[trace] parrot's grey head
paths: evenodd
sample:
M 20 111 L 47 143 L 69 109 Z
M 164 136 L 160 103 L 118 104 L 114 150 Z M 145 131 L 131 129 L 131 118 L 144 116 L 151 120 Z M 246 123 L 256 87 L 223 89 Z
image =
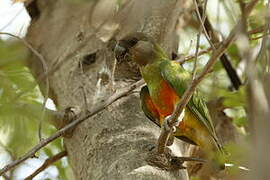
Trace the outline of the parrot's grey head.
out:
M 115 56 L 117 60 L 120 60 L 129 58 L 134 61 L 140 66 L 144 66 L 148 63 L 153 59 L 155 53 L 154 52 L 155 45 L 154 40 L 150 37 L 146 36 L 145 34 L 136 32 L 128 35 L 122 39 L 118 41 L 114 49 Z

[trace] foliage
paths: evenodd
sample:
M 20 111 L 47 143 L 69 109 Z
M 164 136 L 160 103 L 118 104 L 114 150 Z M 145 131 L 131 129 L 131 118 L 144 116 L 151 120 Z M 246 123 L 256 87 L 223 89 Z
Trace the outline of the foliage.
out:
M 25 63 L 28 57 L 28 51 L 24 45 L 16 41 L 12 41 L 0 41 L 0 80 L 1 78 L 0 87 L 0 136 L 1 142 L 11 154 L 13 158 L 19 157 L 26 153 L 29 149 L 38 143 L 38 124 L 41 117 L 43 97 L 34 78 Z M 63 150 L 62 141 L 58 139 L 43 149 L 47 156 L 51 156 L 57 152 Z M 47 136 L 55 132 L 55 128 L 45 122 L 43 129 L 43 133 Z M 56 165 L 58 168 L 62 179 L 65 179 L 65 172 L 64 167 L 60 161 Z

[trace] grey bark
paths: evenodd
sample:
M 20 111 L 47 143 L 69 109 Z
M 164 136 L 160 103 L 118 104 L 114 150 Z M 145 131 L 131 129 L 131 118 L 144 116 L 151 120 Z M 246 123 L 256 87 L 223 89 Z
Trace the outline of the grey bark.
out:
M 114 63 L 113 53 L 108 47 L 109 40 L 113 37 L 120 38 L 131 32 L 140 31 L 152 36 L 159 42 L 169 55 L 177 48 L 175 31 L 178 19 L 187 9 L 184 0 L 150 0 L 140 1 L 136 0 L 124 1 L 110 0 L 88 1 L 36 0 L 29 5 L 28 10 L 33 18 L 27 34 L 27 39 L 45 58 L 49 68 L 50 96 L 56 104 L 59 110 L 72 106 L 78 106 L 82 109 L 86 108 L 84 101 L 83 90 L 87 98 L 88 108 L 112 95 L 114 89 L 123 87 L 140 78 L 138 71 L 131 62 L 122 62 L 117 64 L 114 77 L 116 83 L 112 83 L 112 75 Z M 186 171 L 168 172 L 147 165 L 144 159 L 152 146 L 155 145 L 159 133 L 158 129 L 146 119 L 139 107 L 138 93 L 135 93 L 116 102 L 105 110 L 81 124 L 75 130 L 71 139 L 65 139 L 65 144 L 76 179 L 82 179 L 86 180 L 95 179 L 172 179 L 184 180 L 188 179 Z M 37 59 L 33 58 L 29 66 L 37 78 L 43 74 L 42 68 Z M 40 87 L 44 86 L 43 79 L 39 79 Z M 180 155 L 179 151 L 173 150 Z

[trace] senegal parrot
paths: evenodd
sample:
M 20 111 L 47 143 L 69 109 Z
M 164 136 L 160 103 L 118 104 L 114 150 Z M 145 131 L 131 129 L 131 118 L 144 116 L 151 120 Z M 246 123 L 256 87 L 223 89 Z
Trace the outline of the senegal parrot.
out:
M 160 126 L 163 124 L 164 119 L 172 114 L 177 104 L 181 99 L 182 96 L 190 83 L 191 77 L 190 73 L 188 72 L 176 62 L 170 60 L 161 47 L 151 38 L 141 33 L 133 33 L 118 41 L 114 50 L 116 58 L 119 59 L 128 58 L 137 63 L 139 67 L 141 74 L 147 85 L 142 88 L 140 94 L 142 110 L 149 119 Z M 176 128 L 176 130 L 173 135 L 182 140 L 191 144 L 197 145 L 207 152 L 211 151 L 222 150 L 221 146 L 218 142 L 216 134 L 205 102 L 198 92 L 195 92 L 184 110 L 184 115 L 180 123 Z

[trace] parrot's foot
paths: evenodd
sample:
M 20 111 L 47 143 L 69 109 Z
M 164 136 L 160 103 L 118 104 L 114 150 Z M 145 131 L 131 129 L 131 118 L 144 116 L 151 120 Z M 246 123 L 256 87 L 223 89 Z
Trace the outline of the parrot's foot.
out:
M 185 115 L 185 110 L 183 110 L 179 117 L 178 116 L 177 120 L 175 124 L 173 124 L 172 131 L 175 132 L 176 130 L 176 126 L 179 126 L 180 123 L 183 119 Z M 169 122 L 171 118 L 171 115 L 167 116 L 166 116 L 164 120 L 164 126 L 165 130 L 170 130 Z
M 182 165 L 187 161 L 191 161 L 201 163 L 207 162 L 204 160 L 199 158 L 191 157 L 179 157 L 173 156 L 170 149 L 166 147 L 165 151 L 166 152 L 161 154 L 159 153 L 158 153 L 156 148 L 149 152 L 148 156 L 146 159 L 147 163 L 152 166 L 153 166 L 169 171 L 173 171 L 181 169 L 186 169 L 186 167 Z
M 175 126 L 172 127 L 172 132 L 175 133 L 176 131 L 176 125 L 177 127 L 182 120 L 183 120 L 184 116 L 184 111 L 183 111 L 180 116 L 179 116 L 177 121 L 175 125 Z M 164 122 L 164 127 L 167 131 L 168 130 L 170 129 L 169 124 L 169 123 L 171 116 L 169 115 L 170 116 L 166 116 Z M 169 146 L 173 144 L 174 140 L 174 136 L 175 135 L 171 134 L 167 142 L 167 146 Z
M 59 128 L 62 128 L 69 124 L 73 121 L 76 120 L 81 112 L 81 109 L 78 107 L 69 107 L 65 109 L 65 110 L 64 116 L 61 123 L 61 127 Z M 63 137 L 70 138 L 71 138 L 76 127 L 76 126 L 67 131 L 63 134 Z

